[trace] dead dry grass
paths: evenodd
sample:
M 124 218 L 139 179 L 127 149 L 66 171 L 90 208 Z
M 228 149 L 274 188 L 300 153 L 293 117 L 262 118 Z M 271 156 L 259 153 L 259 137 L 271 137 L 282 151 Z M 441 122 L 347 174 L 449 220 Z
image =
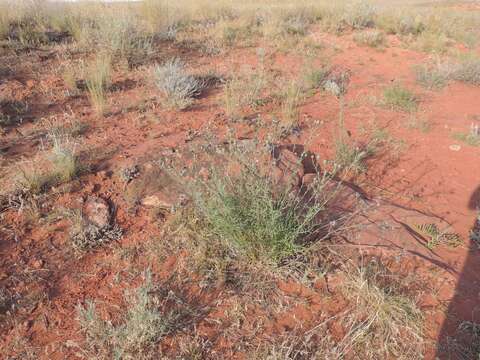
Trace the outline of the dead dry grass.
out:
M 213 5 L 205 1 L 180 0 L 174 3 L 161 0 L 148 0 L 138 4 L 124 4 L 117 6 L 94 4 L 63 4 L 55 6 L 38 2 L 23 2 L 22 7 L 16 3 L 15 12 L 9 3 L 2 5 L 1 34 L 24 45 L 35 45 L 48 44 L 52 39 L 51 30 L 71 37 L 83 48 L 95 47 L 109 52 L 112 56 L 125 59 L 132 67 L 144 61 L 152 51 L 152 41 L 157 37 L 187 41 L 188 36 L 194 42 L 202 38 L 212 50 L 249 43 L 258 36 L 277 40 L 286 37 L 301 37 L 307 34 L 311 25 L 318 23 L 325 29 L 340 32 L 356 29 L 380 28 L 388 33 L 403 36 L 407 42 L 426 51 L 440 53 L 445 52 L 453 41 L 473 46 L 478 34 L 475 29 L 479 19 L 477 15 L 439 9 L 414 9 L 410 6 L 399 7 L 380 2 L 356 1 L 352 2 L 342 1 L 334 4 L 323 1 L 304 1 L 294 4 L 281 0 L 266 2 L 259 10 L 253 1 L 232 4 L 226 1 L 217 2 Z M 378 45 L 382 37 L 373 31 L 366 31 L 361 42 Z

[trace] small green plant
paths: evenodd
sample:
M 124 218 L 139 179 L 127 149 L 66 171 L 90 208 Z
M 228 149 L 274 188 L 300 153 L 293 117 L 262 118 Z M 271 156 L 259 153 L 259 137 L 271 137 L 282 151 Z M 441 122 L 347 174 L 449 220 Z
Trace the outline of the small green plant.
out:
M 153 346 L 156 342 L 175 328 L 175 313 L 161 313 L 159 307 L 159 298 L 153 295 L 154 287 L 149 273 L 147 272 L 144 284 L 131 293 L 126 294 L 128 309 L 120 323 L 115 325 L 108 321 L 102 319 L 98 316 L 95 303 L 90 301 L 84 306 L 77 305 L 78 320 L 82 331 L 85 335 L 86 341 L 86 352 L 95 359 L 135 359 L 141 356 L 152 356 Z
M 462 133 L 454 133 L 453 136 L 454 139 L 461 141 L 471 146 L 477 147 L 480 146 L 480 130 L 478 125 L 476 125 L 472 124 L 471 127 L 470 132 L 466 133 L 460 132 Z
M 376 30 L 368 30 L 361 32 L 354 35 L 354 41 L 358 43 L 359 44 L 375 48 L 386 45 L 386 38 L 384 33 L 380 31 Z
M 155 81 L 156 85 L 163 95 L 165 105 L 172 108 L 176 108 L 182 110 L 187 108 L 192 104 L 195 97 L 199 95 L 203 88 L 202 82 L 194 76 L 187 73 L 184 64 L 181 60 L 175 58 L 167 62 L 161 66 L 157 65 L 154 70 Z
M 336 170 L 347 172 L 351 170 L 356 173 L 366 171 L 366 166 L 365 161 L 375 153 L 377 139 L 374 138 L 365 145 L 360 146 L 352 141 L 345 126 L 344 115 L 344 103 L 343 94 L 345 90 L 342 90 L 339 95 L 340 105 L 339 121 L 337 131 L 335 135 L 335 155 L 334 162 Z M 338 93 L 339 90 L 336 86 L 331 89 Z
M 242 25 L 236 22 L 241 19 L 235 19 L 227 17 L 223 18 L 221 17 L 215 20 L 210 27 L 199 26 L 195 26 L 189 29 L 192 33 L 187 37 L 191 43 L 196 42 L 203 53 L 212 55 L 221 53 L 227 49 L 239 44 L 243 32 Z M 183 39 L 184 34 L 186 33 L 180 32 L 178 39 Z
M 78 91 L 76 79 L 75 69 L 72 65 L 69 65 L 65 66 L 62 72 L 62 78 L 64 82 L 66 87 L 70 93 L 75 93 Z
M 412 116 L 411 116 L 406 124 L 407 128 L 420 130 L 423 133 L 428 133 L 432 129 L 432 125 L 428 120 L 421 117 L 416 116 L 416 114 L 412 114 Z
M 369 2 L 364 0 L 357 0 L 349 2 L 336 3 L 324 12 L 321 20 L 323 27 L 330 31 L 341 33 L 347 30 L 352 30 L 370 28 L 374 27 L 377 19 L 377 11 L 373 5 Z
M 242 110 L 243 100 L 239 95 L 242 88 L 242 82 L 237 78 L 228 80 L 225 84 L 223 94 L 223 104 L 225 111 L 226 115 L 229 119 L 236 120 L 240 118 Z
M 140 25 L 129 19 L 119 20 L 115 20 L 113 26 L 108 22 L 104 30 L 109 31 L 115 35 L 110 36 L 110 50 L 112 54 L 122 59 L 125 59 L 129 67 L 132 68 L 145 63 L 153 53 L 152 42 L 152 37 L 144 34 L 140 31 Z
M 63 116 L 54 116 L 50 118 L 43 121 L 43 125 L 47 132 L 47 137 L 53 142 L 54 139 L 72 139 L 80 136 L 86 131 L 88 127 L 85 123 L 80 120 L 72 113 L 64 113 Z
M 242 42 L 247 43 L 254 38 L 258 30 L 256 24 L 246 18 L 239 17 L 239 18 L 230 19 L 226 18 L 219 21 L 211 31 L 213 47 L 220 49 L 227 47 L 239 46 Z
M 453 138 L 457 140 L 465 143 L 471 146 L 477 147 L 480 146 L 480 136 L 470 133 L 453 133 Z
M 245 74 L 246 79 L 239 75 L 235 75 L 225 83 L 223 95 L 223 103 L 227 117 L 233 120 L 238 120 L 242 117 L 242 113 L 245 108 L 261 106 L 264 102 L 262 94 L 266 85 L 266 80 L 262 71 L 254 72 Z
M 102 115 L 105 113 L 107 101 L 107 92 L 111 82 L 111 59 L 109 55 L 105 53 L 99 53 L 88 69 L 86 83 L 89 94 L 90 100 L 97 114 Z
M 120 11 L 113 12 L 107 11 L 103 11 L 96 16 L 94 21 L 88 21 L 91 19 L 78 17 L 69 17 L 67 26 L 79 46 L 86 49 L 94 49 L 108 54 L 112 61 L 121 60 L 125 60 L 130 68 L 144 63 L 152 53 L 152 37 L 142 31 L 142 27 L 137 18 L 129 13 Z
M 438 54 L 444 54 L 448 52 L 450 47 L 453 43 L 445 34 L 434 31 L 424 31 L 415 37 L 411 43 L 411 47 L 417 50 L 429 53 Z
M 280 48 L 283 43 L 290 43 L 290 40 L 297 43 L 299 39 L 307 34 L 310 26 L 315 21 L 314 16 L 303 10 L 284 11 L 267 17 L 261 22 L 261 31 L 264 37 Z
M 367 170 L 366 166 L 365 161 L 372 156 L 374 152 L 373 148 L 357 146 L 347 139 L 343 138 L 337 138 L 335 145 L 335 155 L 334 162 L 338 169 L 347 170 L 352 170 L 355 172 L 363 172 Z
M 33 161 L 27 161 L 18 166 L 18 177 L 16 180 L 16 187 L 25 192 L 33 194 L 37 194 L 42 192 L 50 184 L 51 180 L 45 173 L 44 171 L 38 163 Z
M 388 87 L 384 90 L 383 97 L 383 104 L 387 107 L 394 110 L 399 110 L 403 111 L 412 112 L 416 111 L 418 106 L 418 100 L 415 94 L 410 91 L 399 84 L 395 84 Z
M 451 247 L 457 247 L 462 244 L 462 240 L 460 236 L 456 233 L 449 232 L 445 231 L 441 231 L 436 224 L 432 223 L 426 224 L 415 224 L 414 227 L 418 232 L 428 238 L 427 245 L 428 249 L 433 249 L 441 244 L 444 244 Z
M 52 136 L 50 139 L 53 145 L 51 150 L 45 153 L 34 161 L 29 161 L 24 163 L 19 166 L 19 176 L 17 180 L 17 187 L 21 190 L 33 194 L 37 194 L 43 192 L 49 187 L 58 184 L 68 182 L 75 178 L 82 170 L 82 166 L 77 153 L 77 144 L 69 136 Z
M 301 13 L 294 13 L 292 14 L 288 14 L 284 16 L 279 25 L 283 34 L 288 35 L 296 35 L 301 36 L 305 36 L 311 23 L 311 19 L 305 14 Z
M 425 30 L 426 26 L 423 21 L 423 18 L 412 13 L 408 13 L 400 12 L 402 13 L 392 14 L 386 13 L 381 15 L 377 20 L 376 25 L 387 33 L 389 34 L 417 36 Z
M 140 176 L 140 168 L 136 165 L 132 165 L 134 166 L 130 166 L 122 168 L 119 175 L 122 181 L 126 183 L 127 184 L 131 182 L 135 179 Z
M 223 43 L 227 46 L 233 46 L 236 42 L 239 35 L 239 29 L 229 26 L 225 26 L 223 29 L 222 35 L 222 39 Z
M 341 17 L 341 22 L 343 22 L 353 29 L 362 29 L 372 27 L 375 25 L 377 15 L 377 11 L 375 7 L 370 3 L 366 1 L 362 0 L 350 2 L 346 5 L 345 9 L 341 9 L 343 14 Z
M 415 67 L 415 71 L 417 82 L 423 86 L 429 89 L 440 89 L 446 86 L 451 77 L 453 73 L 453 68 L 448 64 L 443 64 L 437 61 L 437 64 L 432 66 L 430 65 L 422 65 Z
M 305 90 L 318 89 L 323 89 L 325 82 L 326 82 L 331 71 L 330 67 L 324 66 L 325 67 L 318 68 L 308 67 L 304 70 L 303 75 L 303 85 Z
M 480 58 L 475 56 L 470 56 L 461 61 L 455 68 L 452 75 L 453 79 L 459 81 L 470 84 L 480 86 Z
M 428 88 L 443 88 L 451 79 L 473 85 L 480 85 L 480 59 L 475 56 L 468 56 L 458 62 L 443 62 L 438 61 L 433 65 L 425 65 L 416 67 L 416 71 L 417 81 L 424 86 Z
M 55 136 L 52 138 L 53 146 L 50 157 L 50 160 L 53 166 L 52 173 L 53 171 L 52 177 L 57 180 L 54 182 L 63 183 L 68 182 L 77 176 L 81 170 L 81 166 L 77 152 L 77 144 L 69 137 L 63 137 Z

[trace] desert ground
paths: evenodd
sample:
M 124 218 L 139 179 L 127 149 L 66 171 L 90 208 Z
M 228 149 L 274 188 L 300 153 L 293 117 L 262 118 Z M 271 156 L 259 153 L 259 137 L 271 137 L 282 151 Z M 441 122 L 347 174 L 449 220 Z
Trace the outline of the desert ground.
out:
M 147 0 L 134 3 L 3 1 L 0 6 L 0 359 L 480 359 L 480 3 L 473 1 L 310 1 Z

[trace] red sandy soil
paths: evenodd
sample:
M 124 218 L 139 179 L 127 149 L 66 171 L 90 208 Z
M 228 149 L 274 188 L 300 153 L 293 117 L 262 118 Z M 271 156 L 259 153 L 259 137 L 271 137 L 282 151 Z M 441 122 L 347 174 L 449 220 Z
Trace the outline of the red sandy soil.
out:
M 21 55 L 18 67 L 23 69 L 0 82 L 0 94 L 28 102 L 31 117 L 37 119 L 70 112 L 90 126 L 82 139 L 82 148 L 93 163 L 93 173 L 82 175 L 65 194 L 56 188 L 50 192 L 47 201 L 49 208 L 75 207 L 79 200 L 93 194 L 110 200 L 117 207 L 116 221 L 126 233 L 119 242 L 79 257 L 68 249 L 68 222 L 64 220 L 30 226 L 21 214 L 10 210 L 3 213 L 0 232 L 0 282 L 13 293 L 22 294 L 24 300 L 13 320 L 2 328 L 0 353 L 12 355 L 13 342 L 20 337 L 30 343 L 42 359 L 74 359 L 78 350 L 73 344 L 83 341 L 77 324 L 75 306 L 89 299 L 97 299 L 106 304 L 121 304 L 125 282 L 132 278 L 130 263 L 146 262 L 142 247 L 146 240 L 161 236 L 161 228 L 144 208 L 130 213 L 124 197 L 124 183 L 114 174 L 127 165 L 142 164 L 166 152 L 184 147 L 192 129 L 201 132 L 208 126 L 220 134 L 225 133 L 227 122 L 219 100 L 221 88 L 211 89 L 186 112 L 169 112 L 162 109 L 155 87 L 146 80 L 150 77 L 148 68 L 117 72 L 114 82 L 119 89 L 109 96 L 112 113 L 101 119 L 94 114 L 84 93 L 73 97 L 66 96 L 62 78 L 53 72 L 62 62 L 50 51 L 37 51 Z M 438 91 L 425 90 L 415 82 L 413 66 L 430 61 L 428 55 L 403 48 L 395 38 L 389 38 L 389 47 L 377 50 L 357 45 L 349 35 L 339 37 L 316 32 L 310 35 L 313 41 L 323 45 L 315 62 L 327 59 L 337 68 L 350 71 L 351 79 L 345 102 L 346 126 L 354 138 L 361 137 L 359 125 L 374 123 L 376 127 L 385 129 L 400 146 L 369 162 L 369 171 L 356 180 L 372 199 L 380 199 L 376 217 L 392 225 L 387 232 L 367 231 L 357 239 L 358 243 L 398 246 L 409 252 L 396 263 L 405 272 L 414 271 L 420 278 L 435 279 L 426 287 L 421 305 L 427 315 L 428 359 L 434 359 L 439 338 L 451 333 L 460 320 L 472 320 L 479 303 L 480 260 L 475 246 L 469 244 L 468 235 L 476 217 L 474 193 L 480 185 L 480 148 L 460 143 L 452 138 L 454 132 L 468 132 L 472 123 L 480 124 L 480 88 L 455 82 Z M 339 110 L 339 101 L 330 94 L 318 92 L 301 106 L 301 131 L 299 136 L 292 135 L 284 142 L 293 144 L 306 143 L 309 150 L 325 158 L 332 157 L 332 136 Z M 265 320 L 264 328 L 273 334 L 294 328 L 300 322 L 314 324 L 342 310 L 342 300 L 323 291 L 314 292 L 294 283 L 279 284 L 279 296 L 303 298 L 306 304 L 287 309 L 286 314 Z M 431 125 L 431 131 L 425 132 L 407 126 L 412 115 L 387 109 L 374 103 L 381 99 L 384 88 L 393 82 L 400 82 L 420 96 L 420 108 L 415 116 Z M 257 66 L 256 48 L 234 49 L 220 56 L 206 57 L 184 49 L 181 56 L 196 70 L 213 70 L 228 77 L 231 69 L 246 65 Z M 34 154 L 41 143 L 41 129 L 29 121 L 0 137 L 4 166 Z M 457 248 L 443 246 L 430 250 L 420 241 L 405 231 L 405 224 L 412 224 L 411 215 L 419 221 L 448 223 L 464 240 L 464 245 Z M 216 340 L 214 348 L 218 355 L 233 357 L 232 340 L 223 338 L 213 319 L 220 319 L 228 303 L 216 307 L 198 327 L 199 334 Z M 293 75 L 301 70 L 302 60 L 298 55 L 274 53 L 273 68 Z M 177 261 L 174 257 L 154 270 L 161 279 Z M 266 314 L 262 309 L 252 309 L 243 329 L 255 326 L 256 315 Z M 213 305 L 216 294 L 202 294 L 201 303 Z M 238 125 L 242 137 L 254 136 L 254 130 Z M 165 46 L 165 57 L 179 51 L 171 45 Z M 462 146 L 458 152 L 449 149 L 454 143 Z M 399 249 L 389 249 L 384 254 L 399 254 Z M 119 248 L 131 254 L 121 259 Z M 341 330 L 330 329 L 341 338 Z

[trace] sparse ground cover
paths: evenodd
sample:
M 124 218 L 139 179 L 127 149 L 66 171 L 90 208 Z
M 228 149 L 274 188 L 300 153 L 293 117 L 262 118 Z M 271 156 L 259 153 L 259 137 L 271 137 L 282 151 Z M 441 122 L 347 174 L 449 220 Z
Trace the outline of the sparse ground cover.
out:
M 350 359 L 476 359 L 480 355 L 478 306 L 479 262 L 478 218 L 480 178 L 479 43 L 480 8 L 474 3 L 454 2 L 437 3 L 366 1 L 339 2 L 307 1 L 230 2 L 146 0 L 138 3 L 102 3 L 58 4 L 30 1 L 0 3 L 0 351 L 5 359 Z

